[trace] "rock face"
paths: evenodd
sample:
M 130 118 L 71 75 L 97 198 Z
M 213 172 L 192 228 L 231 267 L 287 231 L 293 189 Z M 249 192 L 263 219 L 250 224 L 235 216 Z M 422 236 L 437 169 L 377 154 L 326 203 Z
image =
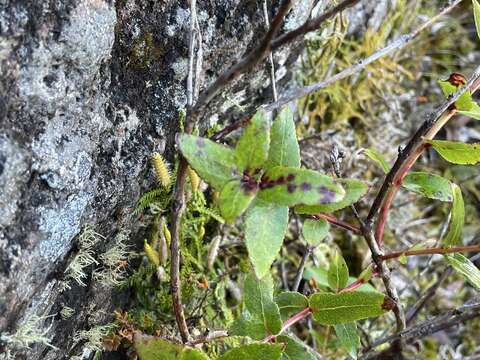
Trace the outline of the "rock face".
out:
M 93 353 L 83 348 L 79 331 L 107 322 L 113 309 L 128 299 L 128 294 L 118 294 L 111 284 L 94 280 L 92 270 L 108 266 L 100 254 L 126 244 L 132 251 L 142 243 L 141 231 L 132 212 L 140 193 L 153 184 L 147 158 L 154 150 L 165 154 L 166 159 L 172 159 L 174 152 L 174 134 L 178 130 L 179 112 L 186 104 L 185 81 L 187 70 L 189 14 L 187 1 L 112 0 L 2 0 L 0 4 L 0 331 L 0 358 L 39 359 L 64 359 L 83 354 L 86 359 Z M 264 32 L 261 0 L 199 0 L 197 6 L 204 47 L 204 82 L 208 84 L 216 75 L 253 45 Z M 257 97 L 268 84 L 268 77 L 263 66 L 229 90 L 229 97 L 220 97 L 204 122 L 214 120 L 218 109 L 225 111 L 234 102 Z M 88 224 L 105 237 L 98 238 L 88 251 L 94 260 L 84 267 L 83 286 L 64 274 L 83 248 L 78 239 Z M 314 3 L 328 2 L 299 1 L 302 10 L 291 13 L 286 26 L 293 27 L 307 17 Z M 49 331 L 34 344 L 26 342 L 28 336 L 16 338 L 12 335 L 26 329 L 26 324 L 30 326 L 26 334 L 39 336 L 47 327 Z M 278 56 L 284 64 L 289 55 L 288 49 Z M 46 346 L 45 336 L 57 349 Z M 32 349 L 22 348 L 22 341 Z

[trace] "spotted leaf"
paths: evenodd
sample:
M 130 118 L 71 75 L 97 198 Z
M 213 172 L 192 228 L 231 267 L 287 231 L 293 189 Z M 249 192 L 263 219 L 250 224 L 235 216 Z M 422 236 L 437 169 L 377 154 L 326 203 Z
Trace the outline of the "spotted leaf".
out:
M 181 134 L 178 139 L 178 143 L 180 150 L 189 163 L 191 167 L 195 169 L 199 176 L 218 191 L 221 191 L 228 181 L 239 175 L 236 168 L 234 152 L 229 148 L 204 138 L 192 135 L 185 134 Z
M 292 206 L 300 204 L 310 205 L 327 204 L 338 202 L 344 198 L 345 192 L 341 185 L 337 183 L 330 177 L 315 171 L 304 169 L 300 169 L 289 167 L 284 167 L 278 166 L 267 171 L 263 176 L 260 183 L 260 190 L 257 196 L 266 201 L 275 203 L 286 206 Z
M 256 189 L 253 189 L 240 180 L 232 180 L 224 187 L 220 194 L 219 201 L 219 205 L 222 217 L 227 221 L 231 222 L 245 211 L 255 197 Z

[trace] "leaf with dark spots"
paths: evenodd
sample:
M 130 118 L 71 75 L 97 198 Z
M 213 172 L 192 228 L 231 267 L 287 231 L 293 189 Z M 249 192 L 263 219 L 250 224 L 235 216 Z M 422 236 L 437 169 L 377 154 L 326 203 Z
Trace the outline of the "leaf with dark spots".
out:
M 345 197 L 341 201 L 332 203 L 316 205 L 312 206 L 308 205 L 300 205 L 295 207 L 295 211 L 299 214 L 317 214 L 321 212 L 333 212 L 344 208 L 358 201 L 361 197 L 365 195 L 368 189 L 368 186 L 361 182 L 357 180 L 349 179 L 337 179 L 336 183 L 344 186 L 346 193 Z
M 224 187 L 220 194 L 219 201 L 220 212 L 223 218 L 227 221 L 232 222 L 235 218 L 243 213 L 248 207 L 254 198 L 256 193 L 256 188 L 252 188 L 248 183 L 244 183 L 239 180 L 232 180 Z
M 238 176 L 235 162 L 235 158 L 233 150 L 207 139 L 201 138 L 197 136 L 185 134 L 181 134 L 178 139 L 178 145 L 183 155 L 187 160 L 190 165 L 197 173 L 205 181 L 218 191 L 221 191 L 226 184 L 236 176 Z
M 329 203 L 341 201 L 345 195 L 345 191 L 340 184 L 335 184 L 332 178 L 316 171 L 278 166 L 267 171 L 264 177 L 270 180 L 267 182 L 261 181 L 258 197 L 265 201 L 272 202 L 286 206 L 293 206 L 299 204 L 313 205 L 325 203 L 327 200 Z M 278 184 L 279 178 L 286 178 L 285 183 Z M 322 192 L 316 191 L 322 186 Z

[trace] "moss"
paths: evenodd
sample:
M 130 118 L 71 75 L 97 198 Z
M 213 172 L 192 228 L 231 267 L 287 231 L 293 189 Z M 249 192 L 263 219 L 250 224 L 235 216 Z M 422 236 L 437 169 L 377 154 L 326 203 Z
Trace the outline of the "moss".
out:
M 160 62 L 164 54 L 163 48 L 155 43 L 152 33 L 146 32 L 134 41 L 125 67 L 131 67 L 137 69 L 144 69 L 148 67 L 153 63 Z

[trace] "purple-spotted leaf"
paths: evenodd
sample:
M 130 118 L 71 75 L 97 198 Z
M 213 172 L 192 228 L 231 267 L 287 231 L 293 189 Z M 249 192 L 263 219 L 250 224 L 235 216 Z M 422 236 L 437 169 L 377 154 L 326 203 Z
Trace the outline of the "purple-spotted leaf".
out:
M 473 165 L 480 162 L 480 143 L 469 144 L 458 142 L 449 141 L 441 140 L 426 140 L 427 143 L 431 144 L 434 149 L 446 160 L 452 163 L 458 164 L 469 165 Z
M 474 104 L 470 90 L 467 90 L 456 100 L 455 105 L 458 110 L 467 111 L 471 110 Z M 461 88 L 452 84 L 448 81 L 443 80 L 439 80 L 438 82 L 441 88 L 443 93 L 447 98 L 457 92 Z
M 309 300 L 310 306 L 313 312 L 313 318 L 322 325 L 334 325 L 348 323 L 366 318 L 379 316 L 385 314 L 391 307 L 391 300 L 387 302 L 384 294 L 377 292 L 368 292 L 352 291 L 354 292 L 328 293 L 318 293 L 311 295 Z
M 281 356 L 282 350 L 282 346 L 279 344 L 271 344 L 263 343 L 265 344 L 253 343 L 255 344 L 243 345 L 233 349 L 227 352 L 218 358 L 218 360 L 250 360 L 254 359 L 259 360 L 279 360 Z
M 245 237 L 249 258 L 253 265 L 255 272 L 260 279 L 269 272 L 270 267 L 275 259 L 281 248 L 288 223 L 288 207 L 266 202 L 257 198 L 247 212 L 245 219 Z
M 308 299 L 302 294 L 298 292 L 290 291 L 280 293 L 275 296 L 275 301 L 279 308 L 282 319 L 286 320 L 288 318 L 294 314 L 299 312 L 308 307 Z
M 357 180 L 351 179 L 338 179 L 337 182 L 343 186 L 346 193 L 344 197 L 341 201 L 328 204 L 316 205 L 299 205 L 295 207 L 295 212 L 299 214 L 317 214 L 322 212 L 329 213 L 342 209 L 351 205 L 357 202 L 361 198 L 365 195 L 368 190 L 368 186 L 362 182 Z
M 432 199 L 448 202 L 452 202 L 452 191 L 450 181 L 440 176 L 434 174 L 423 172 L 412 172 L 406 176 L 402 184 L 403 187 L 411 191 Z
M 342 347 L 352 358 L 357 359 L 358 348 L 360 347 L 360 339 L 357 332 L 357 327 L 355 322 L 351 322 L 353 323 L 348 323 L 335 325 L 335 331 L 338 338 Z
M 330 177 L 315 171 L 295 168 L 278 166 L 267 171 L 263 176 L 260 183 L 260 190 L 258 193 L 258 197 L 266 201 L 286 206 L 292 206 L 300 204 L 310 205 L 327 204 L 338 202 L 342 200 L 345 195 L 345 191 L 342 186 Z
M 300 154 L 299 147 L 296 135 L 295 125 L 292 112 L 288 106 L 285 106 L 280 112 L 272 124 L 271 135 L 271 140 L 268 159 L 265 167 L 268 169 L 278 166 L 286 166 L 300 168 Z
M 316 246 L 320 245 L 321 241 L 327 236 L 330 226 L 328 222 L 324 219 L 314 220 L 310 219 L 306 219 L 303 224 L 302 231 L 303 236 L 308 244 L 312 246 Z
M 348 282 L 349 276 L 349 272 L 348 267 L 342 255 L 337 251 L 330 264 L 328 272 L 328 283 L 331 289 L 338 291 L 346 286 Z
M 219 202 L 220 211 L 222 216 L 226 221 L 231 222 L 238 216 L 242 214 L 248 207 L 254 198 L 256 193 L 256 189 L 252 189 L 240 180 L 233 180 L 228 182 L 220 193 Z
M 459 186 L 451 182 L 451 186 L 453 197 L 452 207 L 451 214 L 451 218 L 448 231 L 444 239 L 444 245 L 448 247 L 452 246 L 461 245 L 463 242 L 463 228 L 465 219 L 465 215 L 464 202 L 461 190 Z
M 273 281 L 270 275 L 266 275 L 262 279 L 258 279 L 254 274 L 248 274 L 245 280 L 244 287 L 244 302 L 246 311 L 241 318 L 234 322 L 231 328 L 231 334 L 238 335 L 248 336 L 253 339 L 258 340 L 268 335 L 274 335 L 280 332 L 282 324 L 279 309 L 273 298 Z
M 266 161 L 268 157 L 270 141 L 270 121 L 269 119 L 263 110 L 259 110 L 252 118 L 249 123 L 245 128 L 235 148 L 235 153 L 236 163 L 241 172 L 247 169 L 253 170 L 262 167 Z
M 185 134 L 181 134 L 178 139 L 178 145 L 183 155 L 187 160 L 192 168 L 196 171 L 199 176 L 218 191 L 221 191 L 228 181 L 239 175 L 236 168 L 234 152 L 227 147 L 216 143 L 210 140 L 197 136 Z
M 468 282 L 478 290 L 480 290 L 480 270 L 467 258 L 463 254 L 459 253 L 454 253 L 452 254 L 448 254 L 444 256 L 446 260 L 454 269 L 465 277 Z

